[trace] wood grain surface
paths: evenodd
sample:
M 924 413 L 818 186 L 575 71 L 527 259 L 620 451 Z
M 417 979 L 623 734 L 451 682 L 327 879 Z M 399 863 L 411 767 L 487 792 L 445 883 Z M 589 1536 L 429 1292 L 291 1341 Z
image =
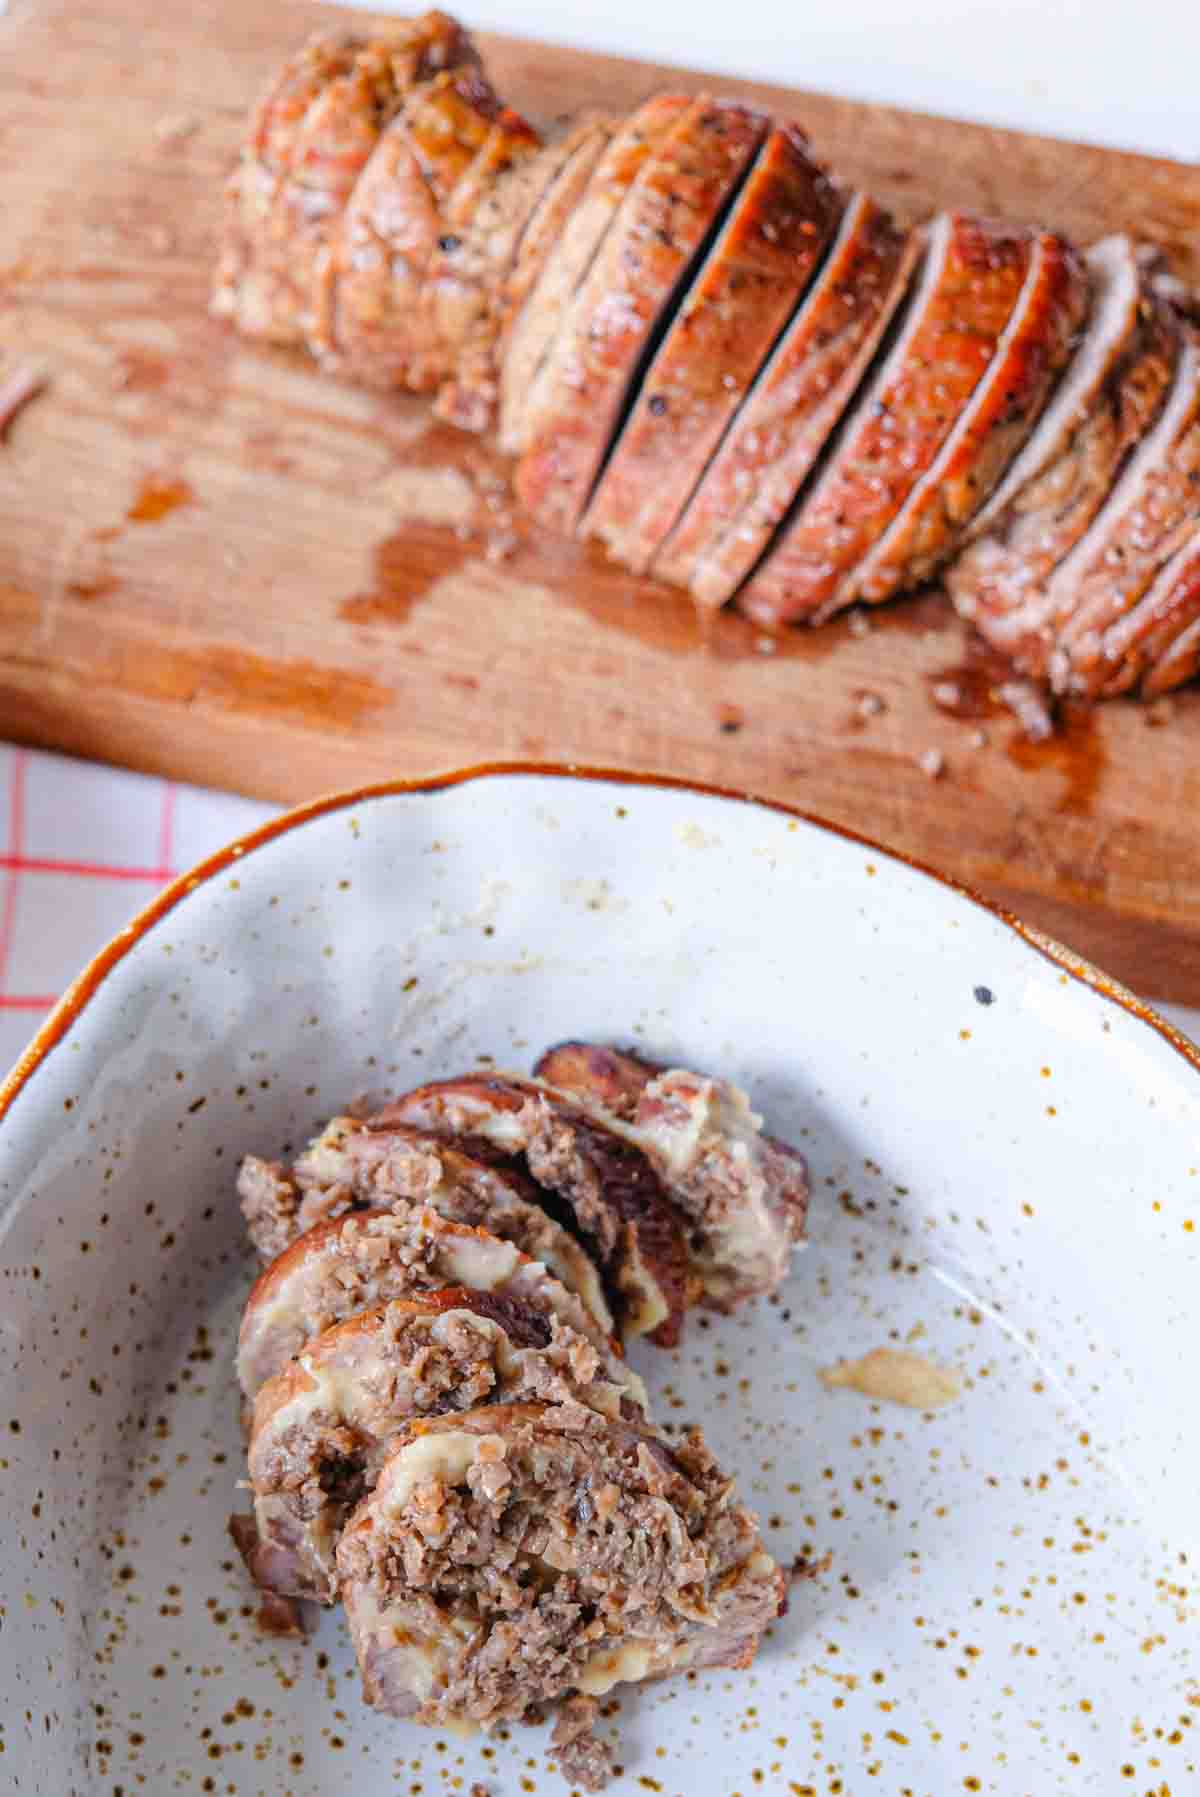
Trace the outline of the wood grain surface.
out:
M 0 444 L 0 735 L 284 801 L 377 777 L 418 774 L 488 758 L 573 759 L 689 775 L 785 799 L 931 862 L 1001 899 L 1144 992 L 1200 1004 L 1200 692 L 1151 709 L 1121 702 L 1068 720 L 1062 737 L 1040 748 L 1018 740 L 1010 719 L 946 717 L 930 700 L 930 677 L 963 664 L 964 639 L 937 595 L 880 609 L 863 635 L 845 621 L 771 645 L 739 618 L 697 622 L 685 597 L 607 566 L 600 554 L 517 525 L 516 552 L 497 562 L 505 505 L 487 447 L 431 424 L 422 404 L 361 393 L 318 376 L 302 358 L 248 348 L 206 314 L 223 184 L 247 108 L 272 66 L 308 30 L 346 14 L 271 0 L 13 0 L 0 23 L 0 134 L 6 173 L 0 224 L 0 371 L 33 357 L 50 380 Z M 727 80 L 716 83 L 798 116 L 824 158 L 911 217 L 951 202 L 1045 222 L 1088 239 L 1124 227 L 1163 243 L 1179 273 L 1200 281 L 1200 169 Z M 626 108 L 665 82 L 703 83 L 650 66 L 512 41 L 484 40 L 499 89 L 541 123 L 584 103 Z M 937 779 L 919 766 L 933 751 L 945 764 Z

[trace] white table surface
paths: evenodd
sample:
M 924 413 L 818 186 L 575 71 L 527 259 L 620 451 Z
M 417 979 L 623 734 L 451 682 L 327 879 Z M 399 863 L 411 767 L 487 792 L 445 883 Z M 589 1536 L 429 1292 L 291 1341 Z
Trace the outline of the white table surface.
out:
M 757 77 L 984 121 L 1200 160 L 1200 4 L 1145 0 L 1135 9 L 1115 0 L 838 0 L 831 6 L 800 9 L 774 0 L 741 0 L 731 9 L 662 0 L 648 7 L 629 0 L 563 7 L 548 0 L 473 0 L 464 16 L 471 25 L 721 71 L 732 79 Z M 271 812 L 246 801 L 0 746 L 0 944 L 0 1065 L 10 1064 L 68 981 L 172 873 L 188 866 Z M 1200 1012 L 1159 1005 L 1183 1029 L 1200 1037 Z

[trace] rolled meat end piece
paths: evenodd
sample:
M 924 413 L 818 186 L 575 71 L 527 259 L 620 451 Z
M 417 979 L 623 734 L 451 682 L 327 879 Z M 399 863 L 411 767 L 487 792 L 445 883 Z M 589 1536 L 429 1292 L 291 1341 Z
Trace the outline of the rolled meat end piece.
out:
M 715 1309 L 730 1310 L 748 1298 L 773 1292 L 787 1275 L 795 1246 L 803 1244 L 809 1193 L 806 1161 L 795 1148 L 765 1133 L 744 1092 L 731 1083 L 683 1069 L 665 1068 L 630 1054 L 573 1041 L 553 1047 L 536 1063 L 537 1076 L 623 1118 L 655 1167 L 665 1187 L 690 1223 L 690 1260 L 703 1285 L 704 1302 Z
M 580 526 L 580 535 L 601 537 L 614 557 L 635 572 L 645 572 L 687 503 L 740 404 L 818 266 L 842 207 L 837 191 L 810 156 L 807 137 L 794 123 L 772 129 L 649 365 Z
M 865 193 L 850 196 L 835 240 L 801 304 L 755 382 L 679 522 L 657 553 L 650 572 L 689 589 L 700 605 L 717 607 L 729 600 L 760 558 L 859 386 L 907 290 L 921 251 L 920 234 L 905 232 Z
M 1086 258 L 1095 295 L 1089 323 L 1071 363 L 1031 439 L 971 527 L 966 544 L 946 571 L 945 584 L 956 608 L 993 647 L 1010 658 L 1025 673 L 1044 678 L 1053 641 L 1047 585 L 1055 569 L 1081 539 L 1108 498 L 1129 453 L 1149 429 L 1169 388 L 1177 349 L 1177 332 L 1170 309 L 1159 299 L 1129 239 L 1115 236 L 1095 245 Z
M 521 1404 L 410 1423 L 395 1437 L 374 1490 L 348 1523 L 336 1551 L 342 1594 L 369 1704 L 428 1724 L 493 1726 L 568 1695 L 601 1696 L 615 1686 L 701 1666 L 746 1666 L 784 1599 L 784 1577 L 763 1547 L 753 1516 L 731 1500 L 730 1485 L 697 1434 L 671 1445 L 649 1427 L 609 1421 L 580 1406 Z
M 456 1285 L 529 1303 L 585 1338 L 608 1360 L 608 1377 L 626 1387 L 643 1409 L 646 1397 L 639 1377 L 625 1366 L 619 1351 L 576 1296 L 551 1275 L 543 1265 L 487 1231 L 450 1222 L 416 1204 L 402 1209 L 353 1213 L 314 1225 L 261 1274 L 247 1298 L 238 1339 L 238 1376 L 245 1397 L 252 1401 L 264 1384 L 314 1337 L 363 1309 Z
M 924 266 L 889 349 L 861 392 L 813 479 L 739 596 L 740 608 L 757 621 L 771 626 L 799 619 L 819 623 L 853 600 L 856 568 L 875 548 L 939 453 L 990 364 L 1024 288 L 1034 252 L 1034 233 L 959 213 L 942 214 L 930 227 Z
M 767 119 L 745 107 L 701 98 L 688 107 L 658 150 L 645 160 L 570 305 L 529 405 L 537 420 L 527 437 L 515 479 L 516 492 L 532 515 L 549 527 L 571 532 L 578 523 L 619 423 L 626 398 L 636 390 L 641 359 L 650 350 L 655 333 L 682 299 L 712 230 L 718 227 L 766 133 Z
M 542 1263 L 583 1302 L 606 1336 L 614 1334 L 615 1324 L 596 1265 L 584 1246 L 542 1207 L 554 1202 L 511 1157 L 505 1157 L 484 1141 L 453 1142 L 411 1129 L 343 1116 L 334 1118 L 287 1172 L 281 1164 L 247 1157 L 239 1173 L 238 1188 L 252 1239 L 264 1259 L 273 1259 L 310 1227 L 325 1219 L 361 1209 L 417 1202 L 450 1221 L 485 1229 Z
M 451 1287 L 360 1312 L 316 1337 L 257 1393 L 247 1450 L 257 1543 L 246 1562 L 261 1587 L 329 1604 L 338 1597 L 334 1549 L 349 1513 L 373 1487 L 388 1444 L 405 1422 L 415 1417 L 525 1400 L 582 1404 L 612 1418 L 635 1414 L 626 1389 L 606 1379 L 606 1361 L 592 1344 L 545 1310 L 510 1296 Z
M 295 292 L 286 265 L 286 245 L 275 232 L 276 203 L 290 166 L 294 143 L 310 107 L 330 83 L 350 70 L 366 42 L 350 33 L 321 33 L 309 40 L 274 76 L 253 111 L 241 157 L 226 186 L 222 237 L 211 305 L 215 315 L 230 318 L 242 335 L 285 343 L 301 342 L 304 334 Z
M 515 1076 L 468 1076 L 429 1084 L 399 1098 L 377 1115 L 376 1126 L 400 1124 L 451 1137 L 481 1137 L 503 1152 L 521 1156 L 535 1180 L 567 1202 L 605 1274 L 624 1335 L 648 1334 L 659 1346 L 676 1345 L 690 1294 L 685 1220 L 666 1192 L 640 1145 L 619 1128 L 549 1087 Z
M 467 33 L 447 15 L 435 12 L 396 24 L 394 30 L 368 39 L 348 33 L 318 35 L 282 68 L 253 113 L 242 158 L 227 188 L 226 221 L 213 298 L 213 312 L 233 318 L 242 334 L 285 343 L 312 342 L 324 263 L 346 201 L 379 136 L 408 93 L 448 69 L 477 66 L 478 57 Z

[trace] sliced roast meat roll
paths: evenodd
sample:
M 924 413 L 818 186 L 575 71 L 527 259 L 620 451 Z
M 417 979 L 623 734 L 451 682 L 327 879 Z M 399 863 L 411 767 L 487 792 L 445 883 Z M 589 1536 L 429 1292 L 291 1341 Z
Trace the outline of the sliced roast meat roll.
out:
M 546 526 L 569 531 L 576 527 L 619 421 L 626 394 L 635 390 L 638 366 L 660 322 L 669 317 L 712 230 L 718 226 L 766 132 L 768 120 L 747 108 L 700 99 L 690 104 L 657 152 L 646 158 L 569 307 L 542 372 L 540 392 L 530 399 L 536 421 L 528 432 L 515 480 L 517 493 L 533 515 Z
M 549 1087 L 515 1077 L 467 1076 L 429 1084 L 394 1101 L 375 1118 L 378 1128 L 401 1124 L 450 1137 L 479 1136 L 506 1153 L 522 1155 L 536 1181 L 569 1203 L 595 1253 L 617 1300 L 618 1319 L 625 1335 L 648 1334 L 662 1347 L 676 1344 L 690 1293 L 685 1220 L 665 1192 L 642 1148 L 618 1127 Z
M 567 1694 L 600 1695 L 616 1686 L 692 1667 L 749 1665 L 764 1630 L 781 1610 L 785 1586 L 779 1569 L 764 1549 L 752 1516 L 731 1500 L 730 1486 L 697 1435 L 671 1446 L 648 1427 L 606 1420 L 583 1406 L 499 1406 L 407 1425 L 395 1439 L 373 1492 L 356 1511 L 339 1542 L 336 1566 L 368 1702 L 385 1712 L 436 1725 L 495 1725 Z
M 936 457 L 874 549 L 860 563 L 843 589 L 843 596 L 875 603 L 927 582 L 957 549 L 964 531 L 1033 430 L 1050 393 L 1070 353 L 1090 303 L 1089 281 L 1082 260 L 1062 238 L 1043 232 L 1037 236 L 1026 281 L 989 364 Z
M 684 96 L 663 94 L 646 101 L 608 138 L 585 136 L 564 168 L 555 211 L 562 221 L 560 237 L 548 242 L 548 253 L 518 265 L 518 286 L 537 275 L 514 317 L 502 360 L 499 441 L 504 452 L 514 454 L 525 448 L 555 393 L 557 370 L 569 344 L 568 327 L 572 304 L 624 202 L 653 154 L 688 112 L 690 102 Z
M 1054 569 L 1078 542 L 1108 497 L 1126 455 L 1148 430 L 1171 381 L 1177 336 L 1170 312 L 1155 295 L 1128 238 L 1114 236 L 1093 247 L 1087 259 L 1094 292 L 1092 312 L 1083 340 L 1031 439 L 971 527 L 968 544 L 948 570 L 945 583 L 957 609 L 994 646 L 1029 674 L 1045 675 L 1051 643 L 1045 587 Z
M 313 1339 L 257 1394 L 247 1450 L 257 1544 L 248 1565 L 262 1587 L 330 1604 L 338 1594 L 333 1550 L 349 1512 L 372 1488 L 388 1442 L 413 1417 L 477 1407 L 495 1401 L 578 1402 L 609 1416 L 635 1415 L 626 1389 L 605 1377 L 610 1360 L 552 1313 L 512 1297 L 452 1288 L 357 1313 Z
M 906 290 L 920 249 L 918 236 L 902 232 L 870 197 L 858 192 L 848 202 L 836 239 L 802 303 L 746 399 L 677 525 L 658 551 L 650 572 L 690 589 L 701 604 L 719 606 L 729 600 L 766 547 L 862 379 Z
M 1133 609 L 1108 628 L 1093 663 L 1093 692 L 1106 697 L 1138 689 L 1147 698 L 1159 697 L 1191 679 L 1200 667 L 1200 526 L 1159 574 L 1152 587 Z
M 935 459 L 993 359 L 1024 288 L 1034 253 L 1034 234 L 959 213 L 941 215 L 931 226 L 923 271 L 893 344 L 832 443 L 827 461 L 739 597 L 741 608 L 758 621 L 774 625 L 796 619 L 823 620 L 852 600 L 856 570 L 882 537 Z
M 245 1397 L 253 1400 L 262 1386 L 315 1336 L 359 1310 L 453 1285 L 501 1294 L 544 1309 L 616 1361 L 617 1350 L 578 1297 L 511 1243 L 480 1229 L 450 1222 L 425 1207 L 359 1212 L 331 1219 L 312 1227 L 262 1273 L 247 1298 L 239 1336 L 238 1375 Z M 618 1376 L 642 1402 L 641 1380 L 623 1367 Z
M 765 1133 L 745 1094 L 731 1083 L 686 1070 L 668 1068 L 611 1049 L 575 1042 L 558 1045 L 543 1056 L 535 1069 L 540 1077 L 624 1118 L 690 1225 L 690 1262 L 702 1281 L 705 1302 L 726 1311 L 748 1298 L 773 1292 L 787 1275 L 794 1248 L 803 1241 L 809 1194 L 806 1162 L 796 1149 Z
M 772 130 L 652 360 L 581 525 L 581 534 L 599 536 L 616 559 L 636 572 L 644 572 L 683 509 L 738 406 L 812 276 L 841 212 L 838 195 L 809 154 L 807 140 L 797 126 L 785 125 Z

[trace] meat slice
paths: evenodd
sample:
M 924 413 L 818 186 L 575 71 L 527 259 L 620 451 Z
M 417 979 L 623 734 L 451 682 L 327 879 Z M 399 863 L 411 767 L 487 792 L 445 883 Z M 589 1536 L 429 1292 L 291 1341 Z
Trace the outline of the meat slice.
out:
M 409 93 L 445 69 L 476 65 L 476 51 L 462 27 L 442 13 L 431 13 L 401 24 L 384 35 L 367 39 L 350 34 L 325 34 L 311 41 L 284 69 L 264 96 L 252 118 L 245 151 L 228 188 L 225 232 L 213 300 L 214 312 L 233 317 L 242 333 L 288 344 L 312 339 L 320 273 L 343 206 L 383 127 Z
M 247 1298 L 239 1336 L 238 1377 L 248 1400 L 313 1338 L 359 1310 L 453 1285 L 507 1296 L 543 1309 L 612 1358 L 616 1351 L 579 1299 L 518 1248 L 484 1230 L 450 1222 L 417 1205 L 404 1210 L 358 1212 L 320 1222 L 302 1236 L 261 1274 Z M 641 1381 L 622 1366 L 618 1377 L 642 1403 Z
M 963 532 L 1033 430 L 1088 311 L 1090 292 L 1084 263 L 1063 238 L 1043 232 L 1037 238 L 1026 282 L 990 363 L 941 450 L 873 551 L 861 562 L 844 590 L 849 597 L 876 603 L 929 581 L 956 549 Z
M 557 1208 L 557 1201 L 534 1182 L 518 1162 L 482 1140 L 448 1141 L 410 1128 L 376 1126 L 373 1121 L 343 1116 L 333 1118 L 288 1170 L 280 1162 L 245 1156 L 236 1181 L 249 1236 L 264 1264 L 271 1262 L 317 1223 L 356 1211 L 420 1204 L 452 1222 L 484 1228 L 540 1262 L 584 1303 L 607 1337 L 616 1327 L 595 1265 L 589 1253 L 545 1207 Z
M 530 328 L 536 314 L 541 330 L 552 330 L 555 313 L 553 304 L 525 317 L 526 303 L 537 289 L 545 267 L 569 228 L 596 167 L 614 137 L 616 121 L 600 116 L 584 118 L 558 145 L 544 149 L 537 161 L 546 178 L 539 199 L 520 238 L 507 276 L 498 282 L 493 296 L 497 401 L 505 391 L 510 413 L 518 405 L 541 361 L 540 331 Z M 511 346 L 518 330 L 521 334 L 522 354 Z
M 798 309 L 737 415 L 678 524 L 656 554 L 650 572 L 688 588 L 703 605 L 720 606 L 729 600 L 764 550 L 861 381 L 906 290 L 921 246 L 917 235 L 902 232 L 869 196 L 856 192 L 846 206 L 835 242 Z
M 623 1118 L 690 1226 L 690 1262 L 702 1283 L 705 1303 L 729 1311 L 748 1298 L 773 1292 L 788 1274 L 794 1248 L 803 1241 L 809 1196 L 806 1162 L 796 1149 L 764 1132 L 744 1093 L 733 1084 L 683 1069 L 670 1069 L 612 1049 L 576 1042 L 560 1044 L 541 1057 L 535 1070 L 541 1078 Z
M 1053 574 L 1047 589 L 1055 645 L 1050 660 L 1051 682 L 1058 693 L 1090 695 L 1103 689 L 1112 670 L 1104 649 L 1112 631 L 1132 611 L 1178 551 L 1192 540 L 1200 519 L 1200 329 L 1185 323 L 1181 330 L 1181 350 L 1172 386 L 1162 413 L 1129 460 L 1110 497 L 1083 538 Z
M 487 141 L 500 108 L 491 87 L 474 68 L 445 71 L 410 96 L 382 134 L 342 214 L 341 227 L 327 264 L 322 290 L 318 348 L 327 362 L 372 385 L 427 391 L 450 372 L 431 311 L 428 278 L 444 231 L 443 218 L 459 183 Z
M 644 572 L 696 486 L 725 429 L 817 267 L 841 208 L 836 192 L 808 153 L 807 139 L 795 125 L 773 129 L 651 363 L 581 525 L 581 534 L 601 537 L 614 557 L 636 572 Z
M 462 428 L 481 430 L 493 423 L 499 398 L 499 376 L 513 315 L 533 285 L 609 135 L 608 127 L 590 119 L 556 142 L 517 157 L 482 196 L 461 253 L 479 272 L 479 303 L 459 347 L 454 375 L 439 391 L 434 407 L 435 413 Z M 586 146 L 592 150 L 576 189 L 564 179 L 568 163 L 581 162 L 580 152 Z M 564 188 L 570 188 L 565 209 L 561 200 Z
M 740 608 L 761 623 L 775 625 L 799 618 L 820 622 L 850 602 L 857 566 L 879 541 L 938 454 L 991 361 L 1017 303 L 1033 258 L 1033 233 L 958 213 L 942 214 L 931 227 L 923 272 L 894 342 L 830 448 L 827 461 L 739 597 Z
M 576 527 L 619 421 L 625 398 L 636 390 L 639 362 L 652 349 L 655 330 L 669 320 L 712 231 L 718 226 L 766 132 L 767 120 L 746 108 L 702 98 L 689 106 L 657 152 L 644 163 L 567 312 L 533 398 L 524 451 L 516 472 L 515 487 L 526 508 L 543 524 L 567 532 Z
M 1030 673 L 1044 675 L 1048 653 L 1045 586 L 1054 569 L 1083 535 L 1110 492 L 1124 457 L 1150 426 L 1170 382 L 1176 345 L 1174 327 L 1167 309 L 1156 298 L 1128 239 L 1114 236 L 1093 247 L 1087 259 L 1094 290 L 1091 318 L 1081 345 L 1032 438 L 972 526 L 967 545 L 947 571 L 945 583 L 957 609 L 995 647 Z
M 1166 693 L 1192 679 L 1200 665 L 1200 527 L 1165 566 L 1143 599 L 1105 632 L 1094 665 L 1092 692 L 1097 696 L 1111 696 L 1137 689 L 1148 699 Z
M 420 1203 L 453 1222 L 486 1229 L 542 1263 L 568 1288 L 580 1297 L 607 1336 L 616 1327 L 595 1265 L 587 1250 L 544 1207 L 555 1202 L 513 1158 L 500 1155 L 492 1145 L 479 1139 L 448 1140 L 385 1122 L 335 1117 L 297 1160 L 291 1174 L 295 1196 L 288 1241 L 323 1218 L 357 1208 L 377 1208 L 401 1203 Z M 288 1243 L 274 1232 L 275 1253 Z
M 435 338 L 444 357 L 446 373 L 434 405 L 435 413 L 462 428 L 480 432 L 491 420 L 495 388 L 494 377 L 476 389 L 470 369 L 482 354 L 491 369 L 490 341 L 494 336 L 492 294 L 507 274 L 511 258 L 509 248 L 521 225 L 520 205 L 529 203 L 527 186 L 516 183 L 516 172 L 537 161 L 542 147 L 538 132 L 509 107 L 502 107 L 473 165 L 457 186 L 442 221 L 443 227 L 425 282 Z
M 785 1584 L 749 1513 L 730 1500 L 730 1486 L 696 1432 L 671 1446 L 647 1426 L 609 1421 L 579 1406 L 518 1404 L 409 1423 L 396 1437 L 372 1494 L 360 1505 L 341 1537 L 336 1556 L 345 1607 L 368 1702 L 385 1712 L 440 1726 L 519 1720 L 533 1707 L 573 1694 L 599 1697 L 617 1685 L 701 1665 L 746 1666 L 782 1604 Z
M 685 1224 L 639 1145 L 619 1128 L 548 1087 L 514 1077 L 468 1076 L 429 1084 L 399 1098 L 377 1115 L 377 1125 L 390 1127 L 397 1123 L 452 1137 L 479 1136 L 505 1152 L 522 1156 L 536 1181 L 569 1203 L 618 1300 L 618 1319 L 625 1334 L 647 1334 L 662 1347 L 676 1344 L 689 1295 Z
M 688 111 L 689 101 L 681 95 L 663 94 L 644 102 L 609 139 L 586 136 L 563 168 L 562 185 L 550 202 L 561 224 L 560 238 L 539 237 L 546 248 L 523 257 L 517 271 L 517 289 L 510 302 L 516 308 L 501 362 L 499 444 L 507 454 L 518 454 L 526 445 L 553 384 L 547 365 L 566 313 L 626 197 L 650 157 Z
M 361 1312 L 317 1336 L 257 1393 L 247 1451 L 257 1545 L 248 1565 L 258 1584 L 284 1594 L 332 1603 L 338 1595 L 333 1550 L 350 1511 L 373 1486 L 388 1443 L 409 1419 L 502 1401 L 577 1402 L 617 1419 L 628 1393 L 605 1378 L 606 1362 L 593 1345 L 542 1310 L 511 1298 L 453 1288 Z

